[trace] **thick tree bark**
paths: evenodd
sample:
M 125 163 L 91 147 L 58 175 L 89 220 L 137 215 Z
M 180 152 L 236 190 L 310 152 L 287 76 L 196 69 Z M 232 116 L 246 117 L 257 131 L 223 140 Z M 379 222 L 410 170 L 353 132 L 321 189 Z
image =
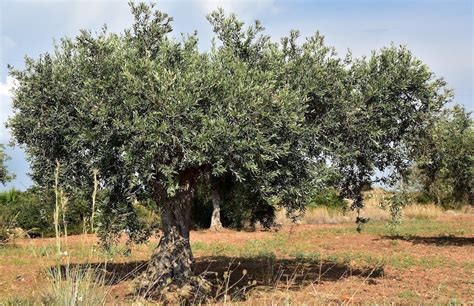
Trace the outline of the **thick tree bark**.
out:
M 210 228 L 212 230 L 218 231 L 222 229 L 223 228 L 220 217 L 220 209 L 221 199 L 219 190 L 217 185 L 213 183 L 212 190 L 212 194 L 213 212 L 212 212 Z
M 137 291 L 141 296 L 148 297 L 159 297 L 168 300 L 178 300 L 189 299 L 205 291 L 205 287 L 202 281 L 198 278 L 194 276 L 194 260 L 190 244 L 189 236 L 191 220 L 191 208 L 195 190 L 194 185 L 198 175 L 196 170 L 192 169 L 184 172 L 180 178 L 183 188 L 179 189 L 173 198 L 168 196 L 164 187 L 161 183 L 156 182 L 154 188 L 155 198 L 160 208 L 161 214 L 163 235 L 158 245 L 153 253 L 146 270 L 139 279 Z

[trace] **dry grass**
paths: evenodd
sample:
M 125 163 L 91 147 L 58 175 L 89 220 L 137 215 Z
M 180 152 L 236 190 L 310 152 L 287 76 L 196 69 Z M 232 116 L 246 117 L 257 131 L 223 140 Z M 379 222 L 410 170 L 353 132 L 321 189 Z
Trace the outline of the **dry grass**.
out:
M 105 273 L 98 268 L 71 266 L 67 265 L 48 269 L 46 277 L 48 283 L 42 298 L 42 303 L 49 305 L 105 305 L 107 296 L 110 290 L 105 280 Z
M 303 216 L 297 220 L 297 224 L 335 224 L 352 223 L 356 220 L 357 213 L 350 210 L 346 212 L 322 206 L 308 209 Z M 464 206 L 459 209 L 447 211 L 435 204 L 411 204 L 402 209 L 404 219 L 421 219 L 425 220 L 432 219 L 436 219 L 445 215 L 451 215 L 474 214 L 474 209 L 470 206 Z M 388 221 L 391 217 L 387 210 L 380 208 L 380 204 L 382 200 L 388 193 L 380 189 L 375 189 L 364 194 L 365 206 L 360 212 L 361 216 L 368 218 L 373 221 Z M 283 225 L 291 224 L 292 220 L 287 217 L 285 210 L 279 210 L 277 214 L 276 222 Z
M 403 215 L 405 218 L 412 219 L 435 219 L 443 215 L 445 212 L 443 209 L 438 206 L 434 204 L 428 204 L 422 205 L 412 204 L 414 205 L 409 205 L 403 209 Z
M 337 210 L 329 209 L 325 207 L 319 207 L 308 210 L 298 223 L 303 224 L 330 224 L 353 223 L 357 215 L 355 211 L 350 211 L 344 214 L 343 212 Z M 402 212 L 405 219 L 436 219 L 448 214 L 453 215 L 459 215 L 472 213 L 472 210 L 465 208 L 455 211 L 446 211 L 434 204 L 426 204 L 422 205 L 418 204 L 412 204 L 405 207 Z M 373 221 L 386 221 L 390 219 L 390 215 L 387 211 L 377 207 L 367 207 L 361 210 L 361 215 Z M 287 224 L 292 221 L 284 216 L 284 212 L 279 212 L 277 220 L 283 224 Z
M 300 222 L 303 224 L 334 224 L 349 223 L 353 223 L 356 218 L 357 213 L 353 211 L 349 211 L 345 213 L 338 210 L 330 209 L 323 207 L 316 207 L 308 210 L 305 214 Z M 361 215 L 374 221 L 382 221 L 389 220 L 390 217 L 388 212 L 384 210 L 377 207 L 370 207 L 368 206 L 361 210 Z

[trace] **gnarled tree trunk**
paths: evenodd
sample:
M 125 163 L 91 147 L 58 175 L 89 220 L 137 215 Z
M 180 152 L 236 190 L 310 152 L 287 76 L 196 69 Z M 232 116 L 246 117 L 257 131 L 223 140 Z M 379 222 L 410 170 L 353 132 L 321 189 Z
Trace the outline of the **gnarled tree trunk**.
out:
M 203 282 L 194 276 L 194 260 L 190 244 L 189 236 L 191 220 L 191 208 L 195 190 L 195 181 L 199 173 L 195 169 L 191 169 L 184 172 L 180 178 L 181 186 L 186 186 L 179 189 L 173 197 L 168 197 L 164 187 L 161 183 L 156 182 L 154 188 L 155 198 L 160 208 L 163 234 L 158 245 L 153 253 L 146 270 L 139 279 L 137 291 L 141 296 L 148 297 L 160 297 L 169 300 L 179 300 L 188 299 L 205 290 Z
M 221 199 L 218 187 L 216 184 L 213 184 L 212 189 L 212 194 L 213 212 L 212 212 L 210 228 L 212 230 L 218 231 L 222 229 L 222 225 L 220 217 L 220 209 Z

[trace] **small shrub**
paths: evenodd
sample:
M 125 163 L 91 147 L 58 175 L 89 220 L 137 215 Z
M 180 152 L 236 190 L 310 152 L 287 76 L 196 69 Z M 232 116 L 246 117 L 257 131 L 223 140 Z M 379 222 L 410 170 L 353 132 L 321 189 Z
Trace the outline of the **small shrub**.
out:
M 0 193 L 0 216 L 4 217 L 13 215 L 17 217 L 15 226 L 19 227 L 26 231 L 32 238 L 42 236 L 49 237 L 54 235 L 53 218 L 55 199 L 53 191 L 36 187 L 32 187 L 25 191 L 19 191 L 15 189 L 11 189 Z M 66 220 L 68 227 L 68 234 L 80 234 L 84 232 L 84 220 L 89 218 L 91 214 L 89 195 L 87 192 L 75 191 L 75 193 L 68 196 L 68 212 L 66 216 Z
M 437 199 L 430 194 L 423 192 L 420 193 L 416 193 L 414 196 L 415 202 L 419 204 L 427 204 L 432 203 Z
M 337 210 L 344 211 L 347 209 L 347 203 L 342 199 L 341 199 L 337 190 L 333 188 L 329 188 L 319 192 L 315 193 L 312 195 L 308 205 L 309 208 L 324 207 Z
M 15 227 L 16 223 L 15 217 L 10 216 L 8 215 L 4 215 L 0 214 L 0 244 L 2 244 L 8 242 L 12 237 L 12 235 L 11 230 Z

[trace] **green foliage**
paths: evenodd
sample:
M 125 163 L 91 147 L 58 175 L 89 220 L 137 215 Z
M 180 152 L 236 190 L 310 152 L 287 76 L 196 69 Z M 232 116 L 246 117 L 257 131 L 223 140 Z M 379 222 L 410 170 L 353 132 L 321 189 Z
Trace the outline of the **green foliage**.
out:
M 1 211 L 0 213 L 4 218 L 8 216 L 16 216 L 16 223 L 15 225 L 27 231 L 31 229 L 40 229 L 41 232 L 45 234 L 51 233 L 52 227 L 51 225 L 52 221 L 52 206 L 50 201 L 46 197 L 42 197 L 41 194 L 31 190 L 29 191 L 22 192 L 15 189 L 11 189 L 0 193 L 0 203 Z
M 270 204 L 262 201 L 249 191 L 249 187 L 243 183 L 233 181 L 231 176 L 223 176 L 219 181 L 219 188 L 221 195 L 221 206 L 220 204 L 221 221 L 224 227 L 234 228 L 239 230 L 247 227 L 254 227 L 257 222 L 267 228 L 272 227 L 275 216 L 275 205 Z M 193 226 L 200 228 L 209 228 L 213 208 L 212 201 L 210 194 L 209 186 L 205 184 L 200 184 L 197 190 L 192 209 L 192 218 Z
M 108 202 L 100 208 L 100 216 L 106 218 L 99 225 L 110 233 L 117 233 L 125 227 L 132 233 L 140 231 L 131 200 L 144 194 L 152 195 L 154 184 L 162 184 L 170 197 L 185 186 L 179 186 L 179 175 L 191 169 L 218 176 L 228 172 L 238 181 L 246 181 L 253 196 L 265 202 L 278 194 L 289 208 L 301 207 L 300 183 L 309 177 L 309 162 L 305 157 L 302 139 L 305 104 L 299 91 L 292 91 L 278 80 L 285 78 L 285 71 L 279 68 L 283 53 L 264 39 L 253 39 L 261 29 L 257 26 L 248 31 L 239 30 L 257 62 L 252 63 L 237 56 L 235 46 L 225 44 L 214 48 L 210 54 L 198 52 L 197 39 L 193 34 L 178 41 L 165 35 L 169 30 L 169 20 L 160 13 L 151 13 L 151 8 L 143 5 L 131 6 L 136 20 L 133 28 L 122 35 L 108 34 L 105 30 L 95 36 L 84 30 L 75 40 L 63 39 L 53 55 L 45 54 L 37 60 L 28 59 L 24 71 L 11 70 L 19 84 L 12 101 L 17 113 L 9 122 L 13 135 L 20 144 L 26 145 L 26 151 L 32 162 L 33 178 L 42 185 L 50 185 L 51 174 L 56 160 L 61 161 L 61 181 L 75 187 L 90 184 L 90 170 L 97 167 L 101 174 L 101 183 L 108 192 Z M 223 26 L 227 22 L 219 19 L 213 22 L 215 27 Z
M 334 141 L 333 157 L 341 172 L 342 179 L 340 185 L 342 196 L 354 199 L 353 208 L 359 208 L 362 204 L 361 190 L 367 182 L 381 181 L 392 185 L 405 176 L 410 165 L 411 153 L 418 145 L 420 139 L 435 119 L 435 115 L 451 95 L 445 88 L 445 81 L 434 77 L 433 73 L 404 47 L 397 48 L 393 46 L 373 53 L 372 57 L 354 61 L 349 72 L 347 90 L 349 103 L 340 103 L 342 108 L 349 107 L 343 113 L 342 119 L 330 118 L 340 131 Z M 382 172 L 389 170 L 389 176 L 380 179 L 374 178 L 375 170 Z
M 133 240 L 143 241 L 149 233 L 142 225 L 132 202 L 152 197 L 160 207 L 163 197 L 171 199 L 181 191 L 198 188 L 188 176 L 197 176 L 201 179 L 229 177 L 223 217 L 241 225 L 243 219 L 272 223 L 276 204 L 284 206 L 291 214 L 304 209 L 309 191 L 327 184 L 328 167 L 338 174 L 332 185 L 341 189 L 340 196 L 354 199 L 353 209 L 362 207 L 361 191 L 364 185 L 372 182 L 375 171 L 392 170 L 391 182 L 404 175 L 412 152 L 434 119 L 434 115 L 451 96 L 443 80 L 439 79 L 404 47 L 390 46 L 361 59 L 338 58 L 334 48 L 325 45 L 323 36 L 317 33 L 298 45 L 298 31 L 292 31 L 278 43 L 272 41 L 259 22 L 247 27 L 232 14 L 227 16 L 220 9 L 207 16 L 216 36 L 210 52 L 199 52 L 197 35 L 184 35 L 178 40 L 170 36 L 172 19 L 149 4 L 130 4 L 135 23 L 122 34 L 109 33 L 106 28 L 96 34 L 83 30 L 73 39 L 63 38 L 51 54 L 43 54 L 37 59 L 27 58 L 23 70 L 10 68 L 10 73 L 19 82 L 12 100 L 16 114 L 7 122 L 17 143 L 24 146 L 31 163 L 33 178 L 41 187 L 52 186 L 52 174 L 57 161 L 61 163 L 61 187 L 70 194 L 75 190 L 92 190 L 91 169 L 98 169 L 104 198 L 98 208 L 100 236 L 106 240 L 126 229 Z
M 0 216 L 5 219 L 15 216 L 15 226 L 20 228 L 34 235 L 51 236 L 54 232 L 53 222 L 54 200 L 54 193 L 45 189 L 33 187 L 23 192 L 15 189 L 11 189 L 0 193 Z M 75 197 L 71 197 L 68 202 L 68 206 L 66 216 L 66 221 L 68 224 L 68 232 L 71 234 L 78 234 L 84 232 L 84 219 L 90 217 L 90 206 L 83 194 L 77 193 Z
M 12 188 L 5 191 L 0 192 L 0 202 L 5 203 L 12 203 L 16 202 L 21 193 L 22 192 L 14 188 Z
M 413 193 L 408 190 L 407 185 L 402 182 L 398 188 L 396 192 L 393 192 L 387 196 L 384 196 L 380 204 L 381 207 L 387 209 L 390 213 L 391 219 L 387 223 L 387 228 L 391 236 L 392 235 L 399 235 L 399 226 L 402 220 L 402 211 L 403 207 L 407 206 L 411 202 L 412 195 Z
M 136 211 L 138 219 L 142 227 L 147 231 L 151 233 L 156 233 L 160 229 L 161 223 L 160 216 L 156 209 L 156 204 L 151 200 L 146 201 L 138 202 L 134 202 L 134 210 Z
M 287 69 L 288 81 L 294 88 L 298 88 L 305 93 L 306 101 L 305 123 L 311 136 L 309 142 L 309 153 L 315 160 L 327 162 L 338 174 L 334 185 L 340 190 L 340 196 L 353 199 L 352 209 L 359 209 L 363 206 L 362 189 L 368 184 L 379 181 L 392 186 L 402 177 L 406 176 L 415 152 L 426 132 L 431 127 L 443 105 L 451 98 L 451 92 L 447 89 L 445 80 L 436 77 L 431 71 L 404 46 L 392 46 L 373 52 L 372 56 L 354 60 L 350 54 L 344 59 L 337 58 L 335 50 L 324 45 L 324 37 L 318 33 L 299 46 L 295 43 L 299 32 L 292 32 L 290 36 L 282 40 L 283 47 L 288 59 Z M 389 173 L 387 177 L 378 178 L 374 175 L 378 173 Z M 359 216 L 358 220 L 361 224 L 367 221 Z
M 474 204 L 474 195 L 473 191 L 474 175 L 473 171 L 474 167 L 474 136 L 473 121 L 471 118 L 471 113 L 466 111 L 463 107 L 457 105 L 452 108 L 445 110 L 440 117 L 431 128 L 420 149 L 419 154 L 416 160 L 416 167 L 414 172 L 414 176 L 418 177 L 426 197 L 430 197 L 438 203 L 447 206 L 451 203 L 467 203 Z
M 10 240 L 10 230 L 14 228 L 16 225 L 16 217 L 9 214 L 2 213 L 1 215 L 0 213 L 0 245 Z
M 5 163 L 10 159 L 5 153 L 4 151 L 5 149 L 4 145 L 0 144 L 0 183 L 3 184 L 4 184 L 10 181 L 15 177 L 9 173 Z
M 197 186 L 192 208 L 191 216 L 192 220 L 192 227 L 199 229 L 205 229 L 210 227 L 212 213 L 213 209 L 210 186 L 201 181 L 199 185 Z M 221 203 L 221 215 L 224 208 L 222 207 L 224 203 Z M 227 223 L 223 226 L 229 226 Z M 222 215 L 221 218 L 222 221 Z
M 347 209 L 347 203 L 339 196 L 339 192 L 333 188 L 329 188 L 324 190 L 316 192 L 311 197 L 309 201 L 308 207 L 327 207 L 331 209 L 339 210 L 344 211 Z
M 428 194 L 425 192 L 418 192 L 414 193 L 414 199 L 416 203 L 421 204 L 427 204 L 435 202 L 436 200 L 433 196 L 433 195 Z

